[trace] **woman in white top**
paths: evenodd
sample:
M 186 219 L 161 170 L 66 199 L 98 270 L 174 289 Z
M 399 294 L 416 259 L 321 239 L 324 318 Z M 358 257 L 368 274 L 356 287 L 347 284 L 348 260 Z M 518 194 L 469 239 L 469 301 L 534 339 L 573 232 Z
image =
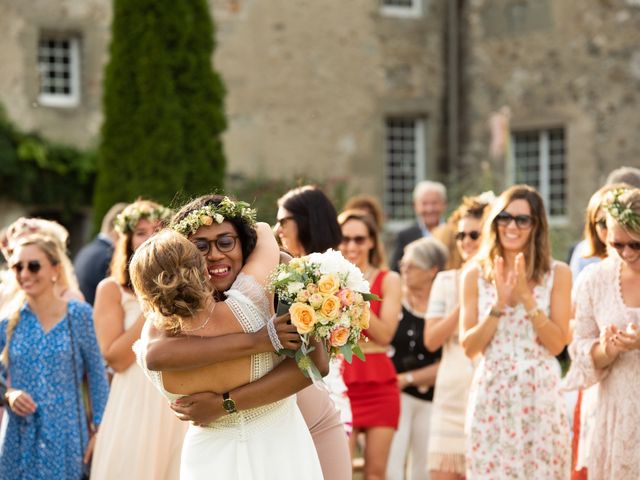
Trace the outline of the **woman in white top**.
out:
M 94 309 L 94 318 L 98 342 L 105 361 L 114 373 L 101 428 L 97 436 L 96 447 L 92 464 L 91 478 L 95 480 L 119 478 L 130 478 L 170 480 L 178 477 L 181 445 L 187 428 L 167 407 L 166 401 L 148 381 L 140 367 L 136 364 L 132 346 L 139 337 L 144 321 L 140 305 L 132 290 L 129 273 L 129 263 L 134 252 L 148 238 L 156 232 L 170 211 L 153 202 L 147 201 L 136 201 L 125 208 L 117 218 L 115 224 L 120 237 L 115 250 L 111 268 L 111 276 L 103 280 L 97 288 Z M 148 458 L 156 458 L 155 462 L 149 462 Z
M 182 450 L 181 479 L 322 479 L 322 473 L 313 442 L 293 396 L 259 407 L 238 411 L 229 392 L 238 387 L 257 380 L 273 369 L 282 360 L 275 353 L 265 352 L 241 356 L 234 359 L 200 367 L 174 371 L 157 372 L 146 370 L 148 376 L 171 403 L 184 396 L 198 392 L 223 392 L 225 415 L 204 426 L 190 425 Z M 244 266 L 236 227 L 216 211 L 207 210 L 203 215 L 211 218 L 203 224 L 213 231 L 215 247 L 225 253 L 225 267 L 213 270 L 214 275 L 241 265 L 240 272 L 222 300 L 214 300 L 208 280 L 205 261 L 194 244 L 177 232 L 165 230 L 143 244 L 135 254 L 131 264 L 132 282 L 156 328 L 181 336 L 218 336 L 244 332 L 254 332 L 264 327 L 271 315 L 273 302 L 264 287 L 279 260 L 279 250 L 268 224 L 257 224 L 258 240 L 254 250 Z M 323 348 L 316 348 L 314 361 L 327 369 L 327 359 Z M 145 358 L 146 328 L 138 350 L 140 361 Z M 214 210 L 226 208 L 221 204 L 209 207 Z

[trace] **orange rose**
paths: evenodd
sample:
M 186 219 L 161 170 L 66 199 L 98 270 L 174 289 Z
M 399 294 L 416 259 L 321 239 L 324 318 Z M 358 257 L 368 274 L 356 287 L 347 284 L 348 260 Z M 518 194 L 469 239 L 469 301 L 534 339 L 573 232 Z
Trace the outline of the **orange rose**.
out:
M 340 283 L 337 277 L 333 274 L 328 274 L 322 276 L 318 283 L 318 292 L 324 295 L 329 295 L 333 294 L 339 290 Z
M 330 335 L 329 342 L 332 347 L 340 347 L 346 344 L 348 340 L 350 332 L 348 328 L 343 326 L 338 326 L 331 331 Z
M 317 320 L 314 309 L 309 305 L 297 302 L 292 305 L 289 310 L 291 317 L 291 322 L 296 328 L 299 334 L 305 334 L 311 332 Z
M 320 308 L 320 313 L 324 316 L 329 319 L 333 319 L 337 318 L 340 312 L 341 303 L 339 298 L 334 295 L 327 295 L 324 299 L 322 304 Z

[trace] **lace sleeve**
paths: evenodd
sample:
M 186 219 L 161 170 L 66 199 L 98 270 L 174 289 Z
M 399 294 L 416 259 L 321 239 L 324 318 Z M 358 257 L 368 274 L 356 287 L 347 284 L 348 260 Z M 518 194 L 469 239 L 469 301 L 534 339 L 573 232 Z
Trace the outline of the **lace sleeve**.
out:
M 599 341 L 600 329 L 596 320 L 594 303 L 600 298 L 597 292 L 597 284 L 595 280 L 599 273 L 599 269 L 590 268 L 580 275 L 580 280 L 576 286 L 575 293 L 575 323 L 572 342 L 569 346 L 569 352 L 572 360 L 570 369 L 563 382 L 563 388 L 567 390 L 584 389 L 599 382 L 608 375 L 609 368 L 597 369 L 594 364 L 591 352 L 594 345 Z M 606 301 L 605 298 L 599 301 Z
M 132 348 L 136 356 L 136 361 L 141 368 L 145 375 L 160 392 L 164 394 L 164 391 L 161 372 L 157 371 L 152 371 L 147 368 L 145 357 L 147 350 L 147 341 L 143 338 L 139 338 L 134 344 Z
M 229 290 L 225 292 L 227 299 L 225 303 L 229 306 L 245 329 L 248 331 L 253 331 L 263 325 L 270 316 L 271 311 L 269 297 L 265 288 L 252 277 L 246 274 L 240 273 Z

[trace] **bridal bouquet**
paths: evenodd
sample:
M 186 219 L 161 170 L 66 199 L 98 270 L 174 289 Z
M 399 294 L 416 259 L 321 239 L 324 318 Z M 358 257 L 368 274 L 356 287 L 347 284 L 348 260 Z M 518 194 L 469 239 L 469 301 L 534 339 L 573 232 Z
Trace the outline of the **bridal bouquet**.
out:
M 295 357 L 298 366 L 308 376 L 319 378 L 320 374 L 309 355 L 315 347 L 308 345 L 313 337 L 319 340 L 325 347 L 331 358 L 341 353 L 350 364 L 353 354 L 364 361 L 364 355 L 358 344 L 362 330 L 368 328 L 370 315 L 369 300 L 375 300 L 380 298 L 370 293 L 369 285 L 358 268 L 344 258 L 340 252 L 331 249 L 323 253 L 315 253 L 304 257 L 292 259 L 288 264 L 280 264 L 273 273 L 270 284 L 270 290 L 278 295 L 279 301 L 288 305 L 292 323 L 296 328 L 302 339 L 302 346 L 297 352 L 281 351 L 280 353 Z

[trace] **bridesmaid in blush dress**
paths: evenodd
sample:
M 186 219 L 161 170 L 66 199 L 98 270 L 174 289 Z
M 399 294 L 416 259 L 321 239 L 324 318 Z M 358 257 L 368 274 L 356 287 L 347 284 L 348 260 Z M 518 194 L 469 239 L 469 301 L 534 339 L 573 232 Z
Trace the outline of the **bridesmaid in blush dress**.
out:
M 137 201 L 126 207 L 116 220 L 116 227 L 120 236 L 111 266 L 111 276 L 102 281 L 97 288 L 94 311 L 94 317 L 99 345 L 107 363 L 114 372 L 107 404 L 101 428 L 98 433 L 91 474 L 93 480 L 129 478 L 168 480 L 177 479 L 179 474 L 180 454 L 186 427 L 167 407 L 166 401 L 148 381 L 140 367 L 136 364 L 132 346 L 139 337 L 144 323 L 141 307 L 132 290 L 129 269 L 130 260 L 137 248 L 158 229 L 168 210 L 150 201 Z

